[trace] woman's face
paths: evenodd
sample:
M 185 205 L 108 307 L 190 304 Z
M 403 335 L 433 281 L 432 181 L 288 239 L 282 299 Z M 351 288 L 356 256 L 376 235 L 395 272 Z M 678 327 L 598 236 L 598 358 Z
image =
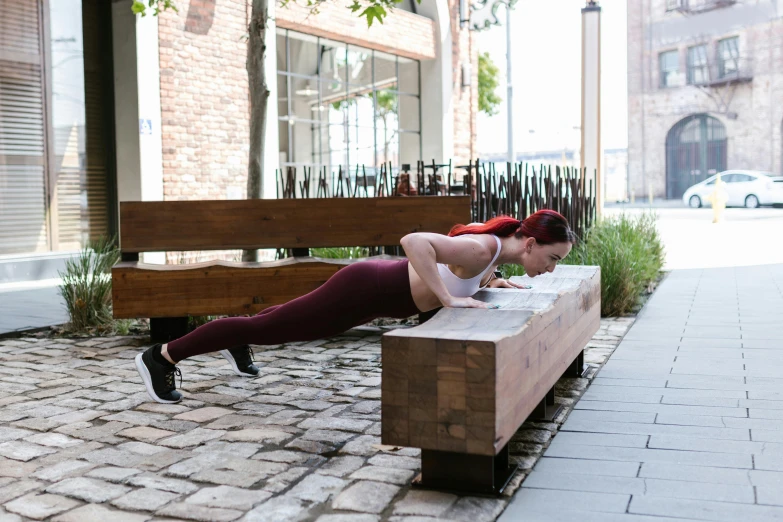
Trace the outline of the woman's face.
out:
M 521 264 L 522 264 L 527 275 L 531 278 L 554 270 L 558 262 L 566 257 L 571 250 L 572 244 L 567 242 L 544 245 L 538 244 L 534 238 L 525 238 Z

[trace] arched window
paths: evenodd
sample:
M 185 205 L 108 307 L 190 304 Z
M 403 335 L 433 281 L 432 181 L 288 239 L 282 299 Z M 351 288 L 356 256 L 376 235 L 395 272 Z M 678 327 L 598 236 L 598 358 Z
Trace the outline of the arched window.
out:
M 718 119 L 704 114 L 697 114 L 685 118 L 674 125 L 667 135 L 666 144 L 666 184 L 667 198 L 672 199 L 681 198 L 687 188 L 727 168 L 727 141 L 725 127 Z

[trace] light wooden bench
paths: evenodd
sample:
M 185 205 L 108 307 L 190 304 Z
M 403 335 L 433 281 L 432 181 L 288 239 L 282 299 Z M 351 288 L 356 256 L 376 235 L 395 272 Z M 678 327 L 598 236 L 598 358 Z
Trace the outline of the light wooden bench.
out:
M 517 467 L 509 464 L 508 442 L 528 416 L 551 418 L 555 415 L 554 385 L 563 374 L 581 376 L 584 368 L 583 349 L 600 325 L 600 267 L 559 266 L 553 273 L 534 278 L 511 278 L 533 286 L 530 290 L 492 289 L 478 292 L 477 299 L 501 305 L 501 309 L 442 309 L 424 324 L 387 333 L 382 338 L 382 444 L 421 448 L 422 473 L 415 481 L 428 488 L 500 494 Z
M 270 306 L 284 303 L 314 290 L 341 268 L 358 260 L 309 258 L 309 247 L 366 247 L 397 246 L 404 235 L 418 230 L 446 234 L 454 224 L 470 222 L 470 199 L 465 196 L 446 197 L 411 197 L 146 202 L 123 202 L 120 206 L 120 245 L 122 260 L 112 268 L 113 313 L 115 318 L 151 318 L 151 333 L 153 340 L 164 342 L 187 334 L 188 316 L 254 314 Z M 155 265 L 138 262 L 140 252 L 257 249 L 290 249 L 295 257 L 260 263 L 213 261 L 183 265 Z

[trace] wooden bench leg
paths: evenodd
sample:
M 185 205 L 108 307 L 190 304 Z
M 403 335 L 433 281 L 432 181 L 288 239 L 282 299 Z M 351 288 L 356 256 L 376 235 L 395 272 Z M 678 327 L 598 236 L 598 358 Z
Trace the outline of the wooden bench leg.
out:
M 487 456 L 421 449 L 422 472 L 413 482 L 414 486 L 428 489 L 449 490 L 457 492 L 492 494 L 500 494 L 506 486 L 517 469 L 517 465 L 509 463 L 508 444 L 495 457 Z
M 552 422 L 562 409 L 562 406 L 556 404 L 555 399 L 555 389 L 553 386 L 530 415 L 529 420 Z
M 153 342 L 164 343 L 180 338 L 188 333 L 188 317 L 169 317 L 165 318 L 150 318 L 150 337 Z
M 440 306 L 439 308 L 434 309 L 426 312 L 420 312 L 419 315 L 419 324 L 422 324 L 433 317 L 437 312 L 441 310 Z
M 582 350 L 573 362 L 566 373 L 566 376 L 570 377 L 579 378 L 583 377 L 587 372 L 589 368 L 584 362 L 584 350 Z

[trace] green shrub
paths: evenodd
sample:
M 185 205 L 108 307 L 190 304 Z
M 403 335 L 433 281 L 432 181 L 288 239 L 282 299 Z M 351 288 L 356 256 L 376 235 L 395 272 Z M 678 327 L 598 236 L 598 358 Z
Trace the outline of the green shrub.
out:
M 334 247 L 330 248 L 314 248 L 310 249 L 311 256 L 332 259 L 354 259 L 368 257 L 369 255 L 369 249 L 365 247 Z
M 587 232 L 584 237 L 561 263 L 571 265 L 596 265 L 601 267 L 601 289 L 602 295 L 601 312 L 604 317 L 618 316 L 632 312 L 647 288 L 658 279 L 664 263 L 664 249 L 656 227 L 656 216 L 650 211 L 635 217 L 624 214 L 599 220 Z M 504 265 L 500 267 L 504 277 L 524 275 L 524 268 L 520 265 Z
M 135 325 L 136 321 L 133 319 L 117 319 L 114 323 L 114 329 L 117 335 L 124 336 L 130 335 L 132 327 Z
M 503 278 L 507 279 L 513 276 L 522 276 L 527 275 L 522 265 L 514 264 L 509 264 L 507 265 L 501 265 L 497 268 L 502 272 Z
M 188 316 L 188 330 L 190 331 L 194 330 L 199 327 L 218 318 L 220 316 L 213 316 L 209 315 L 207 316 Z
M 91 328 L 110 327 L 113 323 L 111 285 L 111 268 L 120 258 L 120 252 L 113 238 L 102 237 L 96 241 L 90 241 L 77 257 L 66 262 L 65 272 L 58 272 L 62 280 L 59 290 L 65 302 L 70 321 L 70 331 L 85 331 Z
M 664 249 L 656 227 L 656 216 L 650 211 L 635 217 L 624 214 L 600 220 L 587 232 L 583 241 L 577 244 L 563 263 L 574 265 L 596 265 L 601 266 L 602 316 L 617 316 L 632 312 L 647 288 L 657 280 L 664 264 Z

